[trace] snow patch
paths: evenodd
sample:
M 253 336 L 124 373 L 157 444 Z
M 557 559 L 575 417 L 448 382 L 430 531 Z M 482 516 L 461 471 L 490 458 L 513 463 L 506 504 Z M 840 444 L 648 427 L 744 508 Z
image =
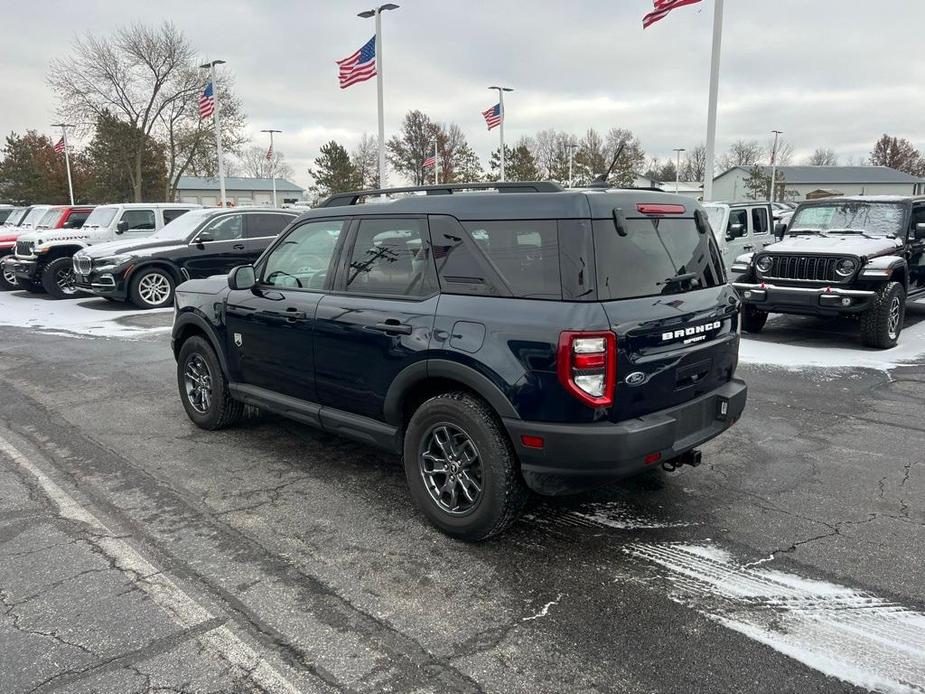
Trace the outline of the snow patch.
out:
M 545 604 L 541 610 L 534 615 L 522 618 L 522 621 L 532 621 L 547 616 L 551 607 L 559 604 L 564 595 L 563 593 L 559 593 L 556 599 Z
M 577 508 L 563 509 L 550 504 L 544 506 L 535 514 L 526 514 L 525 519 L 538 524 L 561 525 L 602 529 L 633 530 L 659 529 L 692 526 L 691 522 L 662 520 L 647 515 L 633 508 L 628 504 L 615 501 L 608 502 L 586 503 Z
M 671 600 L 696 610 L 708 618 L 797 660 L 814 669 L 860 687 L 891 694 L 925 694 L 925 615 L 865 592 L 822 581 L 807 579 L 781 571 L 754 568 L 735 561 L 729 553 L 709 545 L 637 543 L 623 548 L 628 554 L 656 565 L 661 577 L 669 583 Z
M 18 292 L 0 292 L 0 325 L 35 329 L 48 334 L 78 338 L 89 337 L 136 338 L 165 332 L 171 329 L 169 325 L 132 325 L 121 321 L 126 318 L 165 316 L 172 313 L 172 308 L 158 309 L 146 311 L 118 309 L 101 299 L 92 298 L 55 301 L 42 296 L 32 296 Z M 154 321 L 164 323 L 163 318 Z

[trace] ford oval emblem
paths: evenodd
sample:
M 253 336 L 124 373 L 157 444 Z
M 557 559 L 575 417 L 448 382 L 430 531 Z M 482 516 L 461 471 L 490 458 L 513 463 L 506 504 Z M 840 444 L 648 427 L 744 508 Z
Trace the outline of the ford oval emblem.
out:
M 638 386 L 644 383 L 648 379 L 645 373 L 638 371 L 628 374 L 624 379 L 626 384 L 633 387 Z

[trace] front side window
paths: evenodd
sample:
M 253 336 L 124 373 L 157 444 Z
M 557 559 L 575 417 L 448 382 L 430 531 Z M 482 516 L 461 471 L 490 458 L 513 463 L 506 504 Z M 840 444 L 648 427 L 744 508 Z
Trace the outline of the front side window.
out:
M 807 232 L 828 233 L 828 232 L 851 233 L 885 236 L 896 236 L 902 232 L 905 209 L 902 205 L 886 203 L 871 203 L 860 201 L 843 201 L 802 207 L 795 213 L 790 225 L 790 234 L 794 235 Z
M 419 219 L 377 219 L 361 221 L 347 272 L 345 287 L 348 292 L 409 296 L 427 296 L 434 291 L 431 268 L 430 248 L 425 239 L 424 221 Z
M 752 208 L 752 234 L 767 234 L 769 231 L 769 223 L 768 210 L 765 208 Z
M 725 283 L 721 260 L 712 234 L 700 233 L 693 218 L 631 218 L 626 220 L 626 237 L 618 234 L 612 220 L 595 220 L 593 225 L 598 291 L 600 300 L 633 298 L 677 294 L 718 286 Z
M 155 214 L 154 210 L 142 209 L 131 209 L 124 212 L 120 221 L 127 222 L 127 231 L 151 231 L 155 230 L 156 226 Z
M 745 235 L 748 227 L 748 212 L 744 209 L 739 209 L 735 210 L 731 210 L 728 224 L 725 235 L 726 240 L 730 241 Z
M 234 214 L 220 217 L 207 225 L 199 234 L 200 237 L 207 234 L 211 236 L 211 241 L 230 241 L 240 239 L 242 235 L 243 225 L 243 215 L 239 214 Z
M 76 229 L 80 228 L 84 225 L 90 214 L 90 211 L 73 211 L 64 224 L 64 228 Z
M 280 243 L 274 247 L 267 257 L 261 272 L 261 282 L 265 285 L 281 288 L 311 289 L 320 290 L 324 288 L 330 265 L 335 253 L 338 239 L 345 223 L 343 220 L 326 220 L 305 223 L 290 231 Z

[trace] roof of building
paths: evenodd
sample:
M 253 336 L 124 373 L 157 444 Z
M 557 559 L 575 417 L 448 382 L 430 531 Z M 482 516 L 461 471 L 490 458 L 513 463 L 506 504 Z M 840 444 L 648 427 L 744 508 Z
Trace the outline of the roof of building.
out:
M 913 183 L 922 182 L 922 178 L 885 166 L 778 166 L 777 171 L 784 176 L 787 183 L 792 184 L 828 185 L 837 184 L 868 184 Z M 741 171 L 748 176 L 752 168 L 744 166 L 736 166 L 717 176 L 715 180 L 735 171 Z M 761 166 L 763 173 L 770 176 L 771 166 Z
M 271 192 L 273 188 L 273 180 L 266 178 L 240 177 L 225 177 L 225 191 L 250 191 Z M 178 182 L 177 189 L 181 191 L 186 190 L 220 190 L 218 177 L 181 176 Z M 276 188 L 278 192 L 305 192 L 303 188 L 285 179 L 276 178 Z

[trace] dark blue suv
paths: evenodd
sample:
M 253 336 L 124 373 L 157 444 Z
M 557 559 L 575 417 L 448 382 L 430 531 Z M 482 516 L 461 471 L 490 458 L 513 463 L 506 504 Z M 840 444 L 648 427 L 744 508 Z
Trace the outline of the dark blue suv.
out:
M 295 220 L 253 265 L 235 268 L 229 276 L 189 281 L 177 287 L 173 342 L 181 400 L 191 420 L 206 430 L 232 425 L 249 404 L 401 454 L 412 495 L 427 517 L 447 535 L 475 541 L 498 533 L 515 519 L 530 490 L 547 495 L 574 493 L 640 473 L 659 463 L 669 469 L 701 460 L 696 447 L 720 434 L 739 419 L 746 402 L 746 385 L 735 377 L 739 340 L 739 299 L 725 279 L 722 260 L 705 214 L 695 201 L 660 192 L 599 189 L 565 190 L 548 183 L 424 187 L 388 202 L 379 190 L 338 195 Z

